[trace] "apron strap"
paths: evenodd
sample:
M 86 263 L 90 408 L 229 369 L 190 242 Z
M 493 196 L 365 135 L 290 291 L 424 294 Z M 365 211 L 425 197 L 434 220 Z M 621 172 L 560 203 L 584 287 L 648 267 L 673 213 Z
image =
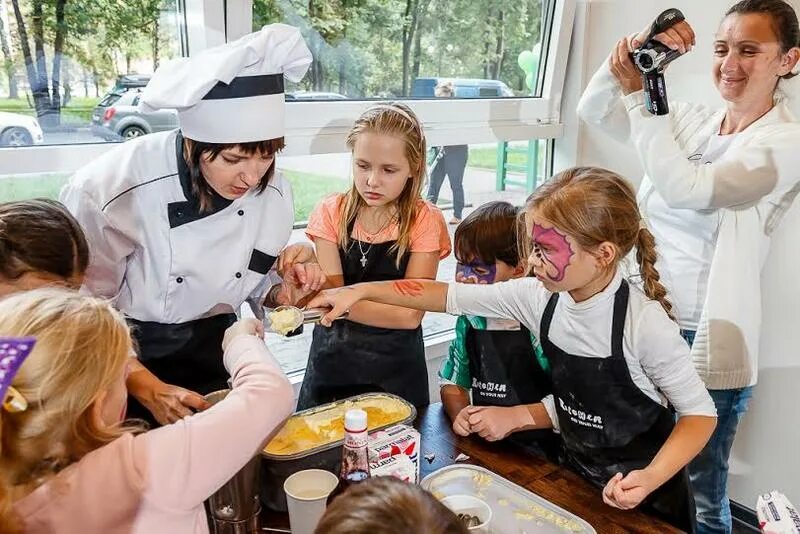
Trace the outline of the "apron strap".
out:
M 611 357 L 624 358 L 623 346 L 624 340 L 624 328 L 629 298 L 629 287 L 627 281 L 623 279 L 618 290 L 615 294 L 614 301 L 611 338 Z
M 540 331 L 542 341 L 549 340 L 549 331 L 557 302 L 560 295 L 556 292 L 551 295 L 542 317 Z

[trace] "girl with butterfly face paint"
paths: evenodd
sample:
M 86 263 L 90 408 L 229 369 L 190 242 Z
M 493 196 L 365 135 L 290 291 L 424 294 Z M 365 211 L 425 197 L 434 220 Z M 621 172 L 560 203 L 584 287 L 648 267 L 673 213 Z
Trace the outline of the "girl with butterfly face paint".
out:
M 642 224 L 632 186 L 619 175 L 603 169 L 587 167 L 568 169 L 539 187 L 527 202 L 520 258 L 525 258 L 535 275 L 492 284 L 449 284 L 420 280 L 418 290 L 411 295 L 390 283 L 358 284 L 345 291 L 325 291 L 309 305 L 333 307 L 322 322 L 328 323 L 361 299 L 423 310 L 516 319 L 539 339 L 549 368 L 553 393 L 536 402 L 523 405 L 528 416 L 515 418 L 512 427 L 481 419 L 477 413 L 468 417 L 469 430 L 491 441 L 522 431 L 555 428 L 560 431 L 569 465 L 599 488 L 607 505 L 625 509 L 639 507 L 689 532 L 695 519 L 685 466 L 706 444 L 717 422 L 714 404 L 691 361 L 688 348 L 670 314 L 671 307 L 654 265 L 656 255 L 654 238 Z M 644 289 L 627 284 L 618 263 L 635 248 Z M 669 405 L 678 413 L 677 424 Z

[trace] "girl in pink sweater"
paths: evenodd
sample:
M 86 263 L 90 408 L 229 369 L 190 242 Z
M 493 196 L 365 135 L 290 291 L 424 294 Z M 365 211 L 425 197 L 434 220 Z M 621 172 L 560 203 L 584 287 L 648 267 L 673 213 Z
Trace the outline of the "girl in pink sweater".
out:
M 61 289 L 41 289 L 10 296 L 0 301 L 0 335 L 35 338 L 35 345 L 9 384 L 27 407 L 7 402 L 0 410 L 0 534 L 22 532 L 101 533 L 208 533 L 203 501 L 238 471 L 258 450 L 294 407 L 291 386 L 262 341 L 262 326 L 255 320 L 239 321 L 227 330 L 223 343 L 225 365 L 231 375 L 232 392 L 222 401 L 206 411 L 149 432 L 122 424 L 127 399 L 125 380 L 132 350 L 129 330 L 122 316 L 106 302 Z

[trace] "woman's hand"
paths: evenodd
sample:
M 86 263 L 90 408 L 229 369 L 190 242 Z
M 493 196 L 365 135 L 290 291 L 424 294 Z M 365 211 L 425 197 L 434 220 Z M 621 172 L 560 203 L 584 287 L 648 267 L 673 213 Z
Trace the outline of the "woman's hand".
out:
M 363 299 L 363 294 L 358 285 L 325 290 L 319 293 L 307 303 L 308 308 L 330 308 L 332 309 L 321 318 L 320 323 L 324 326 L 331 326 L 332 321 L 340 317 L 345 313 L 349 311 L 352 306 Z
M 609 60 L 609 66 L 612 73 L 619 82 L 624 94 L 630 94 L 637 91 L 642 90 L 641 74 L 634 64 L 630 56 L 633 51 L 643 45 L 650 31 L 651 25 L 649 24 L 633 38 L 626 37 L 617 42 Z M 691 50 L 695 43 L 695 35 L 693 29 L 686 21 L 682 21 L 665 31 L 654 36 L 654 39 L 674 50 L 679 50 L 682 54 Z
M 251 318 L 246 319 L 242 319 L 236 322 L 225 331 L 222 343 L 223 352 L 227 350 L 228 347 L 234 339 L 241 336 L 252 335 L 256 336 L 262 339 L 264 338 L 264 327 L 262 322 Z
M 327 280 L 325 273 L 317 262 L 313 247 L 309 244 L 300 243 L 300 244 L 291 245 L 282 251 L 278 260 L 277 272 L 283 278 L 283 282 L 272 304 L 302 306 L 303 301 L 319 291 L 325 284 Z
M 192 415 L 193 411 L 201 411 L 207 409 L 210 405 L 202 396 L 192 391 L 173 385 L 167 384 L 160 380 L 148 370 L 137 360 L 131 360 L 131 371 L 126 382 L 127 389 L 153 416 L 159 424 L 164 425 L 173 423 L 187 416 Z
M 696 38 L 692 27 L 684 20 L 667 29 L 666 31 L 655 35 L 654 39 L 674 50 L 678 50 L 683 54 L 691 50 L 695 44 Z M 641 32 L 634 37 L 631 43 L 632 50 L 642 45 L 650 32 L 651 24 L 648 24 Z
M 657 485 L 646 469 L 630 471 L 627 475 L 623 477 L 622 473 L 617 473 L 613 478 L 609 480 L 602 493 L 604 502 L 613 507 L 625 510 L 631 509 L 639 505 L 650 493 L 656 489 Z
M 609 62 L 609 67 L 611 72 L 615 77 L 621 86 L 623 94 L 627 95 L 643 89 L 641 74 L 635 66 L 629 54 L 632 50 L 631 44 L 629 44 L 629 38 L 625 37 L 619 41 L 613 50 Z

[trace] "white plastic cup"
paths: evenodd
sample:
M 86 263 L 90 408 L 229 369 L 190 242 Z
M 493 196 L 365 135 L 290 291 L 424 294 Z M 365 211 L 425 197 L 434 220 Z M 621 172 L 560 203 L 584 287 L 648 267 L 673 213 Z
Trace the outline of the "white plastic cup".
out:
M 460 513 L 464 513 L 476 516 L 480 519 L 480 523 L 476 526 L 467 528 L 470 532 L 481 533 L 485 533 L 489 531 L 489 526 L 492 516 L 492 510 L 486 502 L 476 497 L 469 495 L 453 495 L 440 499 L 443 504 L 457 515 Z
M 284 489 L 287 499 L 289 517 L 292 534 L 312 534 L 325 511 L 327 498 L 336 487 L 338 483 L 338 477 L 331 472 L 319 469 L 310 469 L 297 472 L 288 477 L 284 484 Z

